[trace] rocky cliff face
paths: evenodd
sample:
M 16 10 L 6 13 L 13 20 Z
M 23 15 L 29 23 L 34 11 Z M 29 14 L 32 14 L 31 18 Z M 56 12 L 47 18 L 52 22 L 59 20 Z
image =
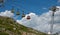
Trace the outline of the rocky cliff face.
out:
M 17 23 L 14 19 L 8 17 L 4 17 L 0 16 L 0 35 L 46 35 L 46 34 L 38 31 L 31 28 L 26 27 Z

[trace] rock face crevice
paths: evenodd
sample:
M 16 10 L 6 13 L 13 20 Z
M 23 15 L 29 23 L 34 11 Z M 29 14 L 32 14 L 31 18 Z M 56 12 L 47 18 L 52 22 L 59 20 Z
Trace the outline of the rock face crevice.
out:
M 46 34 L 38 31 L 31 28 L 26 27 L 18 23 L 13 19 L 8 17 L 4 17 L 0 16 L 0 35 L 46 35 Z

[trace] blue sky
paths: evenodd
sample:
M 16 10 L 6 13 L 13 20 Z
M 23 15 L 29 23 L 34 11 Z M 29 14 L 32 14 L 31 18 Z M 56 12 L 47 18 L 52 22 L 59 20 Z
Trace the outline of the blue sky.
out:
M 60 31 L 60 5 L 60 0 L 15 0 L 11 1 L 13 0 L 7 0 L 9 1 L 6 0 L 4 4 L 4 7 L 2 9 L 0 6 L 0 13 L 1 11 L 0 16 L 2 16 L 13 17 L 14 18 L 14 20 L 15 18 L 18 23 L 26 26 L 29 27 L 39 30 L 43 32 L 49 32 L 50 30 L 50 26 L 49 26 L 51 22 L 51 15 L 52 11 L 49 11 L 49 8 L 53 6 L 57 6 L 58 9 L 59 7 L 59 10 L 57 11 L 56 11 L 54 19 L 55 18 L 54 20 L 55 24 L 54 23 L 54 28 L 53 32 L 55 32 L 55 33 L 59 31 Z M 15 13 L 14 14 L 12 13 L 11 13 L 11 9 L 13 5 L 15 9 L 15 12 L 16 12 L 18 8 L 21 14 L 20 17 L 19 15 L 17 19 L 17 15 L 16 17 Z M 27 15 L 25 17 L 21 19 L 22 11 L 24 10 L 26 12 L 23 12 Z M 26 19 L 28 15 L 30 16 L 31 20 L 28 20 Z M 28 12 L 32 12 L 33 13 L 31 13 Z M 30 13 L 29 14 L 28 14 L 26 13 Z M 14 16 L 15 15 L 15 17 L 12 16 Z M 13 2 L 14 1 L 16 2 Z M 9 11 L 8 12 L 8 10 L 9 10 Z
M 56 2 L 58 2 L 58 0 L 7 0 L 9 1 L 6 0 L 4 4 L 6 6 L 2 8 L 0 6 L 0 12 L 3 11 L 7 10 L 11 10 L 12 6 L 14 5 L 15 10 L 16 12 L 19 7 L 20 12 L 21 14 L 24 9 L 25 13 L 26 14 L 30 12 L 33 12 L 37 14 L 37 15 L 41 15 L 43 13 L 48 12 L 50 7 L 55 5 L 55 6 L 60 4 Z M 15 1 L 15 2 L 14 3 L 14 1 Z
M 21 5 L 22 6 L 26 9 L 26 10 L 31 11 L 35 13 L 40 15 L 41 14 L 48 11 L 48 8 L 51 6 L 56 5 L 57 1 L 58 0 L 23 0 L 25 1 L 22 0 Z M 47 9 L 42 9 L 45 8 Z

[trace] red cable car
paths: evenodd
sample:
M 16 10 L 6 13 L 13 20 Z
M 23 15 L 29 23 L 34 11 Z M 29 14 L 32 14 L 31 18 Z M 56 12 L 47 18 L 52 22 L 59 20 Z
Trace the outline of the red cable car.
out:
M 31 19 L 30 16 L 27 16 L 27 20 Z

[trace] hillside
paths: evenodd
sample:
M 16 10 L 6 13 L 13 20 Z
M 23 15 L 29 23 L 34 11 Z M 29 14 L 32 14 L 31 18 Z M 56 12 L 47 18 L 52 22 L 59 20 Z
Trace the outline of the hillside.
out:
M 46 35 L 46 34 L 38 31 L 31 28 L 29 28 L 17 23 L 14 19 L 8 17 L 4 17 L 0 16 L 0 35 Z

